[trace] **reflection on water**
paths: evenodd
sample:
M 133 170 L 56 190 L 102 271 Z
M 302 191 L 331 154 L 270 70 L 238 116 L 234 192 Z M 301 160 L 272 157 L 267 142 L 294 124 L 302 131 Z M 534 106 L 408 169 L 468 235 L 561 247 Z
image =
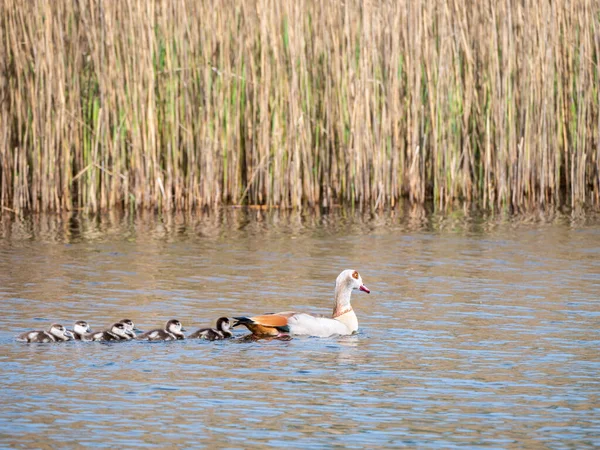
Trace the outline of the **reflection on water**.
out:
M 412 447 L 591 447 L 600 445 L 600 223 L 594 218 L 552 217 L 518 221 L 501 217 L 429 216 L 418 210 L 401 213 L 312 215 L 281 211 L 225 210 L 198 216 L 174 215 L 169 217 L 108 215 L 97 217 L 44 216 L 0 221 L 0 347 L 0 447 L 54 448 L 62 446 L 122 447 L 255 447 L 291 445 L 296 448 L 405 446 Z M 358 268 L 372 295 L 353 294 L 353 305 L 361 322 L 358 335 L 323 339 L 301 337 L 286 341 L 216 341 L 93 343 L 72 342 L 52 345 L 26 345 L 13 340 L 16 334 L 29 329 L 42 329 L 55 320 L 69 325 L 84 318 L 97 330 L 128 316 L 145 330 L 162 325 L 168 318 L 179 318 L 189 331 L 214 323 L 219 316 L 297 309 L 329 315 L 335 277 L 343 268 Z

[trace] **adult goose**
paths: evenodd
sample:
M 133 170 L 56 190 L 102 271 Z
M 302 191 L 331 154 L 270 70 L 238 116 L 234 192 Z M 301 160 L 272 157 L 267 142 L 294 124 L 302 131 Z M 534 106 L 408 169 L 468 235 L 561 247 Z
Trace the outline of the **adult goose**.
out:
M 288 334 L 295 335 L 306 335 L 320 337 L 326 337 L 334 335 L 350 335 L 358 330 L 358 321 L 350 303 L 352 290 L 357 289 L 370 294 L 370 289 L 365 286 L 359 273 L 354 270 L 343 270 L 337 278 L 334 297 L 335 301 L 331 318 L 315 316 L 310 314 L 289 311 L 252 317 L 234 317 L 234 326 L 245 325 L 256 337 L 284 336 Z

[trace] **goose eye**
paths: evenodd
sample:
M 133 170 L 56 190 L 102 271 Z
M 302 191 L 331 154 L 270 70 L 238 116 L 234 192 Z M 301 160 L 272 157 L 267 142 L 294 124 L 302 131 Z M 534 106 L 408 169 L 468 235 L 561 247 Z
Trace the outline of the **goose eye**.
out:
M 354 271 L 352 275 L 352 276 L 354 279 L 358 279 L 359 275 L 357 271 Z

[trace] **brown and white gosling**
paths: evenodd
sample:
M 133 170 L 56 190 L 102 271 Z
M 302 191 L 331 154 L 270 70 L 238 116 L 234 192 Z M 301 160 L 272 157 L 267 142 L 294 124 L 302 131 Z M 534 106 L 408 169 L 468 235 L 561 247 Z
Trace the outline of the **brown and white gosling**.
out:
M 187 337 L 190 338 L 198 338 L 212 341 L 230 338 L 234 335 L 230 330 L 230 319 L 226 317 L 222 317 L 217 320 L 216 328 L 203 328 L 196 331 Z
M 109 329 L 102 331 L 89 333 L 83 336 L 81 340 L 90 341 L 110 341 L 131 340 L 134 336 L 133 332 L 128 331 L 123 323 L 117 322 L 112 325 Z
M 17 341 L 31 343 L 43 343 L 67 341 L 74 338 L 73 334 L 63 326 L 55 323 L 50 326 L 47 331 L 39 330 L 41 331 L 28 331 L 17 336 Z
M 157 341 L 168 341 L 181 339 L 185 339 L 184 331 L 186 331 L 183 327 L 180 321 L 176 319 L 172 319 L 167 321 L 164 329 L 157 329 L 148 331 L 137 336 L 136 339 L 140 340 Z

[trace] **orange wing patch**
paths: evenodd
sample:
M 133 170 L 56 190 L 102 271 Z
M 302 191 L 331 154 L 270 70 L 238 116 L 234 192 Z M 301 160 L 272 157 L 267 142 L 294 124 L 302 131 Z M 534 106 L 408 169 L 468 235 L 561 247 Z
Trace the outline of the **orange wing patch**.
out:
M 269 327 L 282 327 L 287 326 L 287 317 L 274 314 L 270 314 L 268 315 L 264 315 L 252 317 L 251 320 L 256 324 Z

